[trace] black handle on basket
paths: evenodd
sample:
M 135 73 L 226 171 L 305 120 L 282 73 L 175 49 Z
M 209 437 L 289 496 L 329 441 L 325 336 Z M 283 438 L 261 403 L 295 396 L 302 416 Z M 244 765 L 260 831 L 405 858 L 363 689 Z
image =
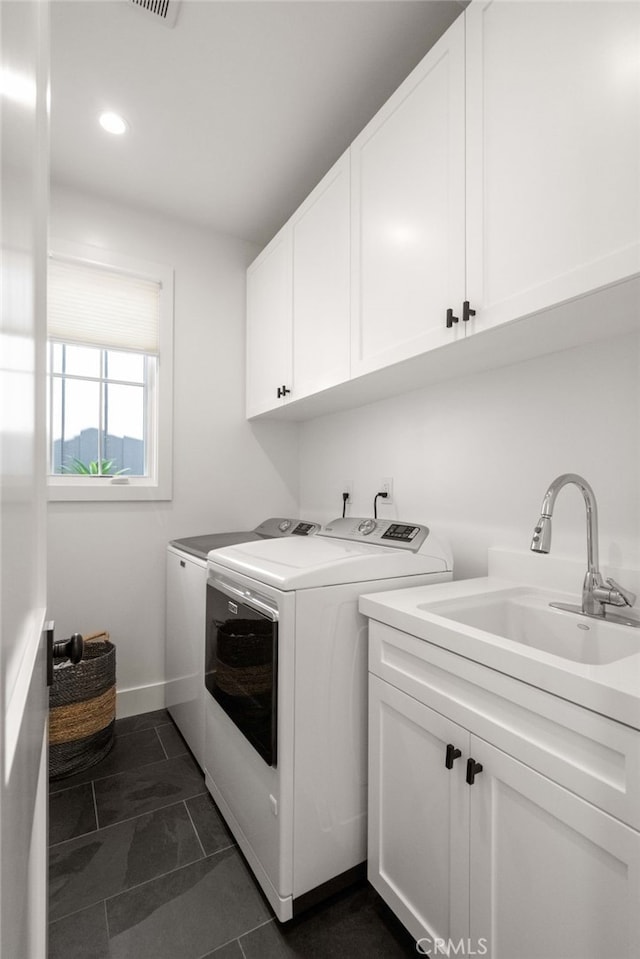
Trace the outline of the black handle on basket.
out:
M 77 664 L 82 660 L 84 643 L 82 635 L 78 633 L 74 633 L 69 639 L 56 642 L 53 643 L 53 654 L 54 658 L 68 658 L 72 664 Z

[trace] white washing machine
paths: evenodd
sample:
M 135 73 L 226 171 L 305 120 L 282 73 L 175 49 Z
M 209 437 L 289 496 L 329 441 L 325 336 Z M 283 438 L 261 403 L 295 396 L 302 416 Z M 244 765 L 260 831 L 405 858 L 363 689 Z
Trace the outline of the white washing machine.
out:
M 209 553 L 206 622 L 205 710 L 206 714 L 204 763 L 206 783 L 280 921 L 286 920 L 364 872 L 366 857 L 367 761 L 367 620 L 357 610 L 361 594 L 441 582 L 452 579 L 452 559 L 448 546 L 424 525 L 347 517 L 332 522 L 311 538 L 275 540 L 227 547 Z
M 198 762 L 202 766 L 204 762 L 204 732 L 205 724 L 204 701 L 204 652 L 207 558 L 210 550 L 229 545 L 288 536 L 311 536 L 320 529 L 319 524 L 291 518 L 275 517 L 266 519 L 253 530 L 215 533 L 175 540 L 168 545 L 166 558 L 165 704 Z

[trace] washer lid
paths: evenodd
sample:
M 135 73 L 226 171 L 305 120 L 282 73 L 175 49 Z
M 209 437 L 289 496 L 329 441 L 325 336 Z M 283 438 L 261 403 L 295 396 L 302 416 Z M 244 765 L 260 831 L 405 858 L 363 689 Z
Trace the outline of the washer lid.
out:
M 276 517 L 271 517 L 263 521 L 253 531 L 239 531 L 221 532 L 189 537 L 171 541 L 169 545 L 184 552 L 206 560 L 209 552 L 226 546 L 291 535 L 304 536 L 312 535 L 320 530 L 319 524 L 304 520 Z
M 212 550 L 236 544 L 253 541 L 257 538 L 256 532 L 236 531 L 222 533 L 215 533 L 196 536 L 171 541 L 169 545 L 179 550 L 207 560 L 208 553 Z
M 285 591 L 299 589 L 361 582 L 436 572 L 449 571 L 448 551 L 442 547 L 435 536 L 431 535 L 418 552 L 411 552 L 391 547 L 316 536 L 305 539 L 280 539 L 232 546 L 210 552 L 208 558 L 209 568 L 215 571 L 234 571 Z

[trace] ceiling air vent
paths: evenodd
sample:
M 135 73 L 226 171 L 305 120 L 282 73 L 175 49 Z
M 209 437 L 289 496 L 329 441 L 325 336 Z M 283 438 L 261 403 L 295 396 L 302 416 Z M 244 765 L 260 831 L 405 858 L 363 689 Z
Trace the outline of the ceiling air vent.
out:
M 143 12 L 150 14 L 158 21 L 169 27 L 173 27 L 176 21 L 180 0 L 129 0 L 130 4 Z

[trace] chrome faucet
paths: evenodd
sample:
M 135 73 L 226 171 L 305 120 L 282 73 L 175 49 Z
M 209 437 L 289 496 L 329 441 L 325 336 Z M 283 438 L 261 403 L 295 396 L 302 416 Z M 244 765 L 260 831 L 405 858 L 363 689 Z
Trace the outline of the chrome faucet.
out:
M 588 482 L 577 474 L 568 473 L 560 475 L 551 483 L 544 496 L 540 517 L 534 531 L 530 547 L 532 551 L 546 554 L 550 552 L 553 510 L 558 493 L 565 485 L 574 484 L 582 491 L 586 508 L 587 534 L 587 568 L 582 589 L 582 606 L 551 602 L 551 606 L 597 618 L 606 618 L 611 621 L 640 627 L 640 621 L 607 613 L 606 605 L 633 607 L 636 596 L 608 577 L 606 588 L 599 570 L 597 505 L 594 492 Z

